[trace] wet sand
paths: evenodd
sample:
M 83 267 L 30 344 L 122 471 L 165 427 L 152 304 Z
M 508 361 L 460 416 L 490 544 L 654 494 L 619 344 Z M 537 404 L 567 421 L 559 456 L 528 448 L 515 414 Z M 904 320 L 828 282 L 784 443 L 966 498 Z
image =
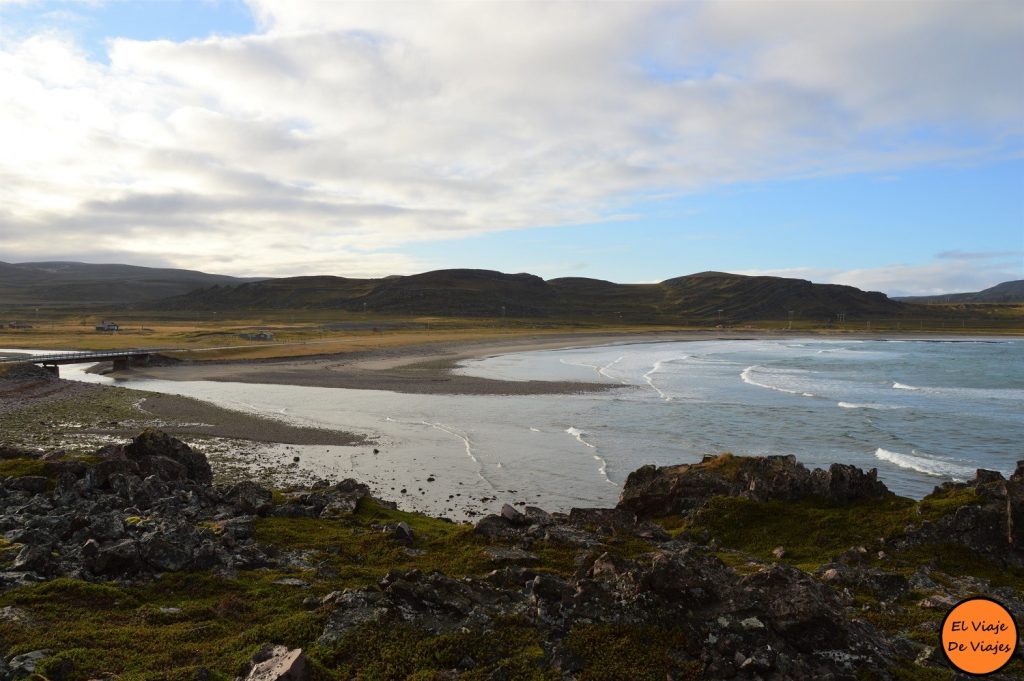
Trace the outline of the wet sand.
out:
M 13 422 L 21 412 L 31 409 L 44 415 L 62 413 L 68 410 L 68 403 L 80 405 L 71 411 L 80 418 L 80 424 L 74 430 L 77 434 L 99 436 L 132 437 L 145 427 L 158 427 L 182 438 L 218 438 L 290 445 L 332 445 L 343 446 L 368 444 L 368 440 L 363 436 L 336 430 L 299 426 L 261 416 L 222 408 L 206 402 L 182 396 L 149 393 L 116 387 L 53 379 L 17 380 L 0 378 L 0 417 L 9 416 Z M 94 404 L 108 400 L 113 395 L 126 405 L 134 405 L 134 413 L 127 419 L 108 419 L 101 410 L 95 414 Z M 19 438 L 17 432 L 0 432 L 0 442 Z M 48 424 L 32 423 L 33 429 L 50 429 Z

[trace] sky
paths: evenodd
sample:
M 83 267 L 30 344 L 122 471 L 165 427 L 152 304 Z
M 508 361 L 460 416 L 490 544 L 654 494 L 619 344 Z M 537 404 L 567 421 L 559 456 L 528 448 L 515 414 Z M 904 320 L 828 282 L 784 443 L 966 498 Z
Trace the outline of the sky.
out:
M 355 2 L 304 0 L 76 1 L 0 0 L 0 262 L 68 260 L 180 267 L 241 276 L 337 275 L 363 278 L 462 267 L 647 283 L 705 270 L 789 276 L 905 295 L 977 290 L 1024 275 L 1024 2 L 1014 0 L 805 0 L 719 0 L 676 2 Z

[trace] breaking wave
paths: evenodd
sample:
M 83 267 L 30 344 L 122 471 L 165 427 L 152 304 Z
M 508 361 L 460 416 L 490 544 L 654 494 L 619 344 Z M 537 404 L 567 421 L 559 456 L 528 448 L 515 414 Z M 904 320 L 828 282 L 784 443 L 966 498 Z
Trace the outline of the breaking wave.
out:
M 932 476 L 948 478 L 958 481 L 964 481 L 974 477 L 976 468 L 948 461 L 920 455 L 916 450 L 912 450 L 913 454 L 905 454 L 888 450 L 881 448 L 877 448 L 875 454 L 876 458 L 893 464 L 901 468 L 912 470 Z

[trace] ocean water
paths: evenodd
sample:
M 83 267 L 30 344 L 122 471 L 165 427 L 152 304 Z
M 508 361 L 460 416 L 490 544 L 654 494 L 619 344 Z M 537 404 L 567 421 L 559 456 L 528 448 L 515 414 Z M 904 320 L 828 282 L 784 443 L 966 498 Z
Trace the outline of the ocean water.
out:
M 385 497 L 399 500 L 404 507 L 461 517 L 466 511 L 491 511 L 505 501 L 520 501 L 559 511 L 573 506 L 614 504 L 627 474 L 647 462 L 662 465 L 698 461 L 703 455 L 728 451 L 740 455 L 793 454 L 810 467 L 839 462 L 877 469 L 882 480 L 898 494 L 921 498 L 942 481 L 970 479 L 978 467 L 1009 473 L 1024 456 L 1024 341 L 1012 340 L 956 342 L 823 340 L 811 339 L 647 343 L 520 353 L 463 362 L 457 372 L 508 380 L 584 380 L 617 385 L 612 391 L 569 396 L 433 396 L 339 389 L 126 379 L 119 385 L 199 397 L 221 405 L 298 423 L 359 432 L 377 439 L 378 456 L 366 448 L 315 448 L 318 460 L 334 461 L 326 472 L 366 479 Z M 113 380 L 64 367 L 65 377 L 98 382 Z

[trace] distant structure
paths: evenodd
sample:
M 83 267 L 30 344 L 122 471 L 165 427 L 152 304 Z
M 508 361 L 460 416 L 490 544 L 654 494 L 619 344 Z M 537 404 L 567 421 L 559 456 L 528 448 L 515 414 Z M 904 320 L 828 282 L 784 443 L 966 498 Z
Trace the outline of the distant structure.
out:
M 101 324 L 96 325 L 95 330 L 98 332 L 106 332 L 113 333 L 121 330 L 118 324 L 114 322 L 104 320 Z
M 239 337 L 246 340 L 269 341 L 274 339 L 274 335 L 270 332 L 266 330 L 254 332 L 240 333 Z
M 30 329 L 34 327 L 32 325 L 25 322 L 19 321 L 10 321 L 6 326 L 11 329 Z

